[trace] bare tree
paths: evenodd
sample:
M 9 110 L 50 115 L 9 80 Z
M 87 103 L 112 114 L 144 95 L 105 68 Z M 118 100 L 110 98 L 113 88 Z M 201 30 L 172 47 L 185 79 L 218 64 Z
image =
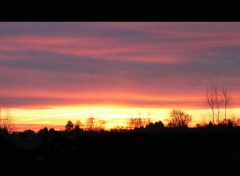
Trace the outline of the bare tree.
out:
M 128 119 L 127 124 L 128 128 L 131 129 L 145 127 L 151 123 L 152 122 L 151 115 L 149 112 L 146 116 L 147 116 L 146 118 L 142 118 L 141 115 L 140 111 L 137 116 L 138 117 L 133 117 L 132 115 L 132 118 Z
M 0 109 L 0 129 L 4 129 L 8 131 L 8 132 L 12 132 L 14 127 L 13 122 L 13 117 L 12 117 L 10 109 L 6 109 L 4 114 L 4 112 L 3 112 L 1 108 Z
M 130 118 L 128 121 L 128 126 L 130 129 L 139 128 L 140 127 L 142 123 L 142 119 L 140 118 Z
M 217 123 L 217 125 L 220 121 L 220 114 L 221 116 L 220 112 L 222 107 L 223 101 L 223 99 L 218 88 L 212 83 L 211 87 L 207 89 L 206 97 L 206 101 L 210 108 L 212 112 L 212 122 L 214 125 L 216 121 Z
M 106 121 L 102 120 L 99 120 L 97 124 L 97 130 L 100 131 L 105 129 L 105 127 Z
M 133 117 L 129 119 L 128 120 L 127 125 L 128 123 L 128 128 L 131 129 L 137 128 L 144 127 L 150 123 L 150 118 L 144 119 L 142 118 L 140 113 L 139 112 L 138 117 L 135 118 Z
M 215 123 L 219 124 L 221 119 L 221 111 L 224 107 L 224 120 L 226 123 L 227 117 L 227 109 L 230 105 L 232 100 L 229 92 L 226 88 L 222 88 L 221 90 L 218 88 L 212 83 L 211 87 L 207 89 L 206 97 L 206 101 L 212 112 L 212 123 L 215 124 Z
M 240 126 L 240 118 L 234 117 L 233 117 L 230 119 L 229 120 L 232 124 L 233 128 L 234 127 Z
M 214 88 L 212 84 L 212 87 L 209 89 L 207 89 L 206 96 L 206 101 L 210 108 L 211 108 L 212 114 L 212 120 L 213 124 L 215 121 L 215 99 Z
M 228 90 L 224 88 L 222 90 L 223 101 L 224 111 L 224 118 L 225 122 L 227 118 L 227 109 L 230 105 L 232 101 L 232 99 Z
M 149 125 L 150 124 L 152 120 L 151 119 L 151 113 L 149 111 L 147 114 L 146 125 L 145 126 Z
M 183 128 L 184 127 L 188 127 L 188 124 L 191 122 L 192 118 L 189 114 L 187 114 L 184 112 L 180 110 L 172 110 L 170 114 L 170 118 L 168 124 L 169 127 L 173 127 L 174 128 L 179 127 Z
M 217 113 L 216 120 L 218 125 L 220 122 L 220 113 L 223 102 L 223 99 L 220 93 L 220 90 L 216 87 L 215 87 L 214 92 L 215 104 Z
M 77 120 L 74 126 L 76 126 L 73 128 L 77 129 L 80 129 L 83 125 L 80 120 Z
M 95 124 L 94 120 L 95 120 L 93 117 L 89 117 L 86 122 L 86 129 L 89 130 L 94 130 Z

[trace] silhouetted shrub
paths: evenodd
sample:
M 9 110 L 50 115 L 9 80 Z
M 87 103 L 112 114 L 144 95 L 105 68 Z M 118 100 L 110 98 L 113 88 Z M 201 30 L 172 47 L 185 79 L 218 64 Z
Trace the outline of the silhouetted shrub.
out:
M 209 128 L 213 128 L 214 126 L 215 125 L 211 122 L 209 122 L 205 127 Z
M 7 129 L 8 128 L 0 128 L 0 136 L 7 136 L 9 133 Z
M 45 127 L 45 128 L 39 130 L 37 134 L 41 137 L 47 137 L 48 133 L 48 128 Z
M 31 137 L 35 135 L 35 132 L 33 130 L 27 129 L 29 130 L 24 130 L 21 134 L 20 132 L 20 136 L 24 138 L 29 137 Z

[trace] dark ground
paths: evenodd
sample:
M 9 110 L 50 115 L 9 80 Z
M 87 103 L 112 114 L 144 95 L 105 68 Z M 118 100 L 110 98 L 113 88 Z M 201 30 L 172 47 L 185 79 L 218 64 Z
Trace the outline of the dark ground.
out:
M 0 137 L 1 165 L 1 170 L 6 170 L 10 173 L 29 173 L 33 175 L 37 174 L 61 174 L 65 173 L 69 175 L 75 174 L 80 175 L 138 175 L 190 175 L 207 174 L 239 175 L 240 169 L 240 128 L 232 128 L 230 129 L 163 129 L 156 132 L 147 131 L 115 132 L 83 132 L 79 133 L 73 132 L 57 132 L 42 134 L 15 134 L 3 135 Z

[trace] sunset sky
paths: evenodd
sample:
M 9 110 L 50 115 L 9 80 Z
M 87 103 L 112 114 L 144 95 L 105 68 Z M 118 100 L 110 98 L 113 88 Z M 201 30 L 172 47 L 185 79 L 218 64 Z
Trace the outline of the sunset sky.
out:
M 45 126 L 50 127 L 64 126 L 67 120 L 79 120 L 83 122 L 89 117 L 106 120 L 106 126 L 111 127 L 124 125 L 126 119 L 140 115 L 144 117 L 150 116 L 152 119 L 165 121 L 168 117 L 171 110 L 175 108 L 183 110 L 193 116 L 193 123 L 208 121 L 210 112 L 205 102 L 206 88 L 213 82 L 219 87 L 225 87 L 230 91 L 233 99 L 231 114 L 239 114 L 240 102 L 240 22 L 235 22 L 0 22 L 0 106 L 3 110 L 10 107 L 16 130 L 25 128 L 38 129 Z

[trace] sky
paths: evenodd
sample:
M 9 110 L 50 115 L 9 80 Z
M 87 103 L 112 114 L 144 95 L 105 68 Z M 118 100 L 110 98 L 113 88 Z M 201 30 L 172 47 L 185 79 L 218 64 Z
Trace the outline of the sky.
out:
M 106 120 L 109 127 L 120 126 L 130 117 L 150 117 L 156 120 L 166 120 L 169 116 L 169 112 L 173 109 L 180 109 L 192 115 L 194 123 L 207 120 L 210 113 L 205 101 L 206 89 L 212 82 L 219 87 L 224 87 L 230 91 L 233 100 L 231 113 L 239 114 L 238 110 L 240 103 L 240 22 L 235 22 L 0 22 L 0 106 L 2 110 L 10 108 L 17 129 L 28 128 L 36 129 L 45 126 L 58 126 L 65 125 L 67 120 L 82 121 L 89 117 Z

